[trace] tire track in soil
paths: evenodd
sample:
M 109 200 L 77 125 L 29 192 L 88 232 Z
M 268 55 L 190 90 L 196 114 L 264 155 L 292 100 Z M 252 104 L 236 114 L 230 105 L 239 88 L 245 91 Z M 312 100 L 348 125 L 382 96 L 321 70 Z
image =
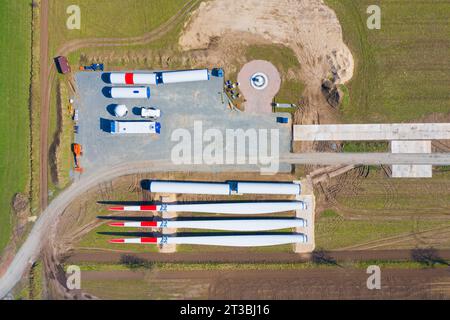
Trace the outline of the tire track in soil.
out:
M 423 209 L 416 209 L 408 208 L 407 210 L 397 207 L 397 199 L 399 196 L 399 190 L 395 182 L 388 177 L 376 181 L 383 189 L 384 201 L 382 209 L 375 210 L 369 209 L 355 209 L 341 204 L 337 198 L 338 195 L 344 196 L 357 195 L 357 189 L 361 184 L 368 172 L 364 172 L 367 166 L 361 166 L 359 176 L 353 176 L 351 180 L 343 174 L 336 183 L 341 185 L 338 192 L 328 192 L 326 195 L 332 207 L 339 211 L 342 215 L 349 219 L 360 220 L 402 220 L 411 219 L 412 216 L 417 217 L 419 213 L 423 213 Z M 444 196 L 437 195 L 435 190 L 448 190 L 448 184 L 444 183 L 439 183 L 440 189 L 437 184 L 432 184 L 428 181 L 422 181 L 420 187 L 418 186 L 413 190 L 420 190 L 421 193 L 426 193 L 435 198 L 435 206 L 428 208 L 431 210 L 427 218 L 433 220 L 438 220 L 447 219 L 450 214 L 435 211 L 437 203 L 440 209 L 448 210 L 450 207 L 449 203 Z M 324 188 L 325 191 L 332 190 L 332 187 Z
M 422 231 L 409 233 L 370 241 L 365 243 L 346 247 L 339 249 L 339 251 L 354 250 L 370 250 L 382 247 L 391 247 L 395 244 L 399 242 L 411 240 L 416 240 L 422 243 L 427 235 L 434 235 L 441 234 L 450 235 L 450 226 L 445 226 L 426 230 Z

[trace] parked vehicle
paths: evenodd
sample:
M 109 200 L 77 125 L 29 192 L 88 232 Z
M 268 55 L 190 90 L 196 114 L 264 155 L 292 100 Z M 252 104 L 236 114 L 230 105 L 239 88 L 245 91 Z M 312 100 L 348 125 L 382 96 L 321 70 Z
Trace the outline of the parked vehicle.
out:
M 149 121 L 110 121 L 110 133 L 113 134 L 160 134 L 161 126 L 159 122 Z
M 75 109 L 74 112 L 73 117 L 73 121 L 76 122 L 79 120 L 79 114 L 78 109 Z
M 104 71 L 104 64 L 100 63 L 92 63 L 91 65 L 87 66 L 80 66 L 79 70 L 80 69 L 82 71 Z
M 289 118 L 285 117 L 277 117 L 277 122 L 280 123 L 285 124 L 289 122 Z
M 141 113 L 141 117 L 144 118 L 148 118 L 154 120 L 155 120 L 161 117 L 161 110 L 154 107 L 140 107 Z

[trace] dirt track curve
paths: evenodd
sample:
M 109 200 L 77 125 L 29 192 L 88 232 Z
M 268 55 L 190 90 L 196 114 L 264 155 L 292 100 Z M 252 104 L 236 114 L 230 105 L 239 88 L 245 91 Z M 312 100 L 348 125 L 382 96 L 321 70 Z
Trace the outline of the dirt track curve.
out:
M 192 170 L 192 166 L 167 165 L 167 162 L 149 161 L 137 163 L 131 165 L 128 163 L 103 169 L 90 175 L 84 175 L 83 178 L 76 181 L 51 202 L 47 208 L 42 212 L 24 243 L 16 254 L 13 260 L 6 271 L 0 279 L 0 298 L 7 295 L 21 278 L 27 269 L 38 257 L 46 239 L 47 239 L 50 228 L 57 218 L 67 207 L 73 200 L 80 196 L 85 192 L 99 184 L 124 175 L 160 171 L 184 171 Z

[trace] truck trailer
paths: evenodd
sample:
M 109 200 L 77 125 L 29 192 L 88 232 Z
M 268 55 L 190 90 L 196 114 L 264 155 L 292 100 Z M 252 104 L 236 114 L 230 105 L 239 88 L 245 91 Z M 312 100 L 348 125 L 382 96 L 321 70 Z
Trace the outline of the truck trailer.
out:
M 113 88 L 108 88 L 109 94 L 111 98 L 116 99 L 150 99 L 151 94 L 150 92 L 150 88 L 148 87 L 111 87 Z
M 161 126 L 159 122 L 149 121 L 110 121 L 110 133 L 113 134 L 160 134 Z
M 110 73 L 110 81 L 112 85 L 157 85 L 173 83 L 193 82 L 200 81 L 206 81 L 210 79 L 209 73 L 208 69 L 201 69 L 197 70 L 188 70 L 170 71 L 166 71 L 150 73 Z

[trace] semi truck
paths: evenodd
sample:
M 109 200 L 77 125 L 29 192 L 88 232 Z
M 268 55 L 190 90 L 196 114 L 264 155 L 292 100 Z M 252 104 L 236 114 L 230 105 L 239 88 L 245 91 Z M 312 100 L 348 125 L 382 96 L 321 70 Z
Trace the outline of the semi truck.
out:
M 161 126 L 159 122 L 149 121 L 110 121 L 110 133 L 113 134 L 160 134 Z

